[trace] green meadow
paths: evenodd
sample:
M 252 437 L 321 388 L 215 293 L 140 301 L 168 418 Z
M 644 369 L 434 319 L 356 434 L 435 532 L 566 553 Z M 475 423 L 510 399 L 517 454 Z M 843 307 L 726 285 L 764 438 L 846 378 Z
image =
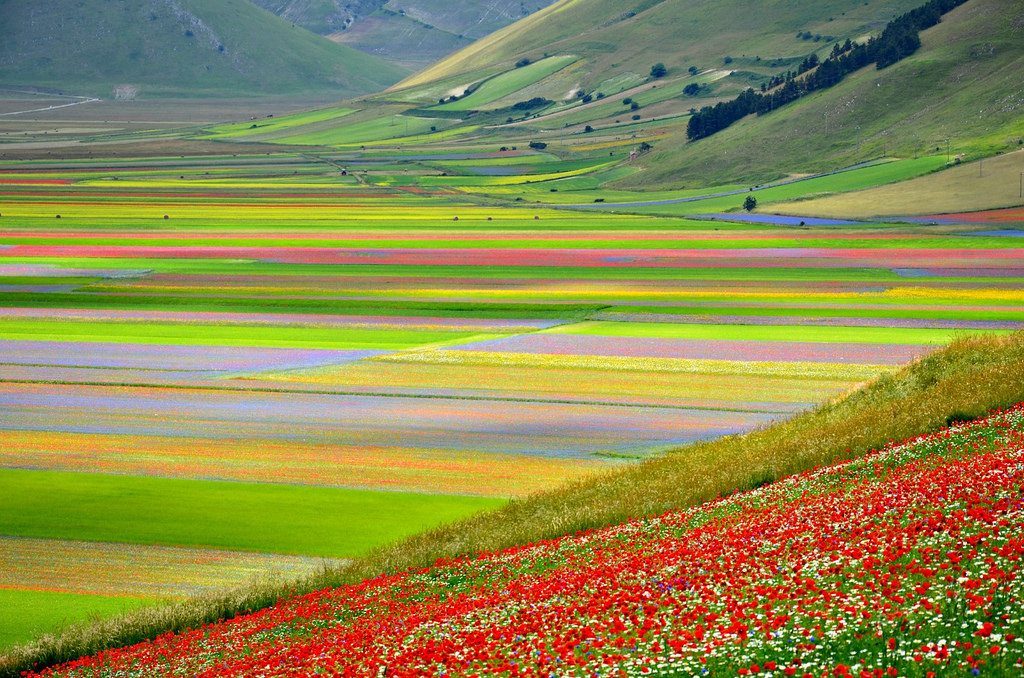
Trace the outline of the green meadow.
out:
M 0 498 L 0 535 L 177 546 L 200 546 L 236 550 L 344 558 L 364 555 L 383 544 L 504 504 L 503 499 L 265 484 L 184 480 L 180 479 L 16 470 L 1 470 L 0 485 L 5 489 Z
M 545 330 L 547 334 L 591 335 L 644 338 L 741 341 L 782 341 L 824 343 L 842 342 L 880 344 L 924 344 L 938 346 L 946 345 L 961 333 L 956 330 L 861 327 L 803 326 L 766 326 L 617 322 L 586 322 Z
M 488 104 L 525 88 L 555 73 L 577 60 L 574 56 L 560 56 L 547 58 L 501 74 L 485 80 L 468 95 L 455 101 L 434 107 L 433 110 L 442 111 L 467 111 L 484 108 Z
M 338 108 L 331 108 L 322 109 L 293 114 L 271 119 L 266 118 L 256 121 L 226 124 L 215 128 L 210 131 L 210 137 L 221 139 L 241 138 L 278 132 L 309 124 L 329 122 L 333 123 L 346 116 L 356 112 L 355 109 L 342 107 Z
M 378 330 L 354 328 L 274 327 L 156 323 L 81 321 L 70 322 L 65 320 L 47 319 L 28 321 L 14 321 L 4 318 L 0 323 L 0 338 L 24 341 L 65 341 L 110 342 L 142 344 L 228 346 L 254 346 L 283 348 L 364 349 L 400 349 L 418 346 L 461 342 L 479 338 L 493 338 L 489 335 L 474 335 L 469 333 L 422 330 Z
M 377 142 L 431 133 L 432 128 L 450 125 L 450 121 L 439 118 L 433 119 L 402 115 L 391 115 L 333 127 L 320 131 L 285 136 L 275 140 L 279 143 L 325 146 L 336 146 L 369 142 Z
M 52 633 L 66 627 L 101 618 L 106 618 L 124 614 L 140 607 L 159 604 L 164 601 L 133 597 L 90 595 L 71 593 L 0 588 L 0 609 L 4 609 L 4 622 L 0 627 L 0 650 L 17 644 L 30 642 L 46 633 Z

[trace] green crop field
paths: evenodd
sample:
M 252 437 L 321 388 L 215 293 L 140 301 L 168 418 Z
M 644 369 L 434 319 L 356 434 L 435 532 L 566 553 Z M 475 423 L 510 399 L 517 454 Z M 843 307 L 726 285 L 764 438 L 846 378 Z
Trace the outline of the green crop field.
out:
M 117 322 L 71 322 L 67 320 L 42 319 L 29 322 L 0 321 L 0 339 L 27 341 L 70 341 L 197 346 L 261 346 L 283 348 L 358 349 L 399 349 L 494 338 L 501 335 L 474 335 L 463 332 L 447 332 L 423 330 L 375 330 L 356 328 L 330 329 L 311 327 L 292 328 L 219 325 L 202 326 L 193 322 L 176 324 Z
M 355 112 L 353 108 L 329 108 L 299 113 L 285 116 L 272 120 L 263 119 L 257 122 L 246 122 L 221 125 L 211 130 L 211 137 L 221 139 L 240 138 L 277 132 L 308 124 L 329 122 L 333 124 L 340 119 Z
M 536 83 L 564 68 L 576 61 L 576 57 L 567 55 L 551 57 L 501 74 L 483 81 L 472 93 L 455 101 L 438 106 L 433 110 L 444 111 L 467 111 L 477 109 L 485 109 L 490 103 Z
M 918 344 L 947 345 L 957 335 L 957 330 L 857 327 L 813 327 L 791 326 L 752 327 L 740 325 L 680 325 L 665 323 L 658 324 L 625 322 L 589 322 L 573 325 L 562 326 L 548 331 L 549 333 L 648 338 L 715 340 L 831 342 L 852 342 L 878 344 Z
M 84 622 L 97 617 L 107 617 L 125 613 L 140 606 L 158 604 L 162 601 L 130 597 L 85 595 L 58 592 L 0 589 L 0 605 L 5 611 L 5 621 L 0 630 L 0 648 L 31 641 L 43 634 L 77 623 Z
M 5 489 L 0 533 L 11 536 L 181 546 L 197 546 L 342 558 L 366 554 L 373 547 L 451 520 L 501 505 L 500 500 L 405 493 L 388 493 L 268 484 L 218 483 L 187 480 L 8 470 L 0 472 L 0 479 Z M 62 498 L 56 506 L 54 496 Z
M 434 119 L 400 115 L 395 115 L 390 117 L 376 118 L 346 125 L 333 126 L 323 131 L 289 135 L 276 139 L 277 143 L 312 145 L 337 146 L 369 142 L 377 142 L 431 133 L 431 128 L 451 125 L 450 121 L 438 118 Z

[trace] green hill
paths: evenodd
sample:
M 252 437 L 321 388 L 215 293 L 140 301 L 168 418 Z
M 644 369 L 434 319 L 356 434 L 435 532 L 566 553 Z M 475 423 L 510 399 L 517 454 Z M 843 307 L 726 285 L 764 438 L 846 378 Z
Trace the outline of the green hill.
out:
M 887 155 L 908 157 L 940 151 L 954 156 L 981 157 L 1017 148 L 1024 133 L 1024 91 L 1020 74 L 1024 71 L 1024 1 L 971 0 L 945 17 L 942 23 L 922 34 L 922 48 L 914 55 L 882 71 L 869 67 L 858 71 L 837 86 L 817 92 L 764 117 L 751 116 L 712 137 L 688 144 L 681 131 L 644 159 L 644 170 L 624 182 L 633 187 L 693 185 L 740 180 L 759 182 L 777 178 L 784 172 L 805 173 L 827 170 Z
M 562 0 L 484 39 L 396 85 L 384 95 L 389 101 L 433 105 L 429 111 L 498 110 L 538 96 L 549 100 L 550 106 L 491 129 L 511 142 L 537 138 L 564 150 L 585 146 L 572 138 L 588 132 L 595 144 L 626 132 L 638 136 L 657 121 L 655 149 L 615 184 L 617 188 L 644 189 L 766 182 L 786 175 L 825 171 L 888 155 L 908 158 L 949 148 L 950 156 L 981 157 L 1016 148 L 1024 132 L 1024 112 L 1019 74 L 1024 68 L 1024 1 L 971 0 L 922 34 L 923 45 L 914 56 L 880 71 L 870 66 L 850 75 L 838 86 L 823 90 L 762 117 L 751 116 L 706 140 L 688 144 L 685 131 L 689 111 L 730 98 L 798 66 L 811 53 L 824 59 L 837 41 L 863 41 L 879 32 L 891 19 L 921 4 L 920 0 L 875 0 L 854 4 L 842 1 L 762 3 L 756 12 L 737 1 L 642 0 L 627 6 L 608 0 Z M 524 86 L 480 107 L 477 91 L 515 72 L 516 63 L 550 61 L 551 57 L 573 58 L 572 64 L 537 80 L 522 79 Z M 664 77 L 651 78 L 651 67 L 660 62 L 668 68 Z
M 918 4 L 915 0 L 869 0 L 860 4 L 843 0 L 825 0 L 819 2 L 771 0 L 753 12 L 748 4 L 735 0 L 636 0 L 626 3 L 616 0 L 562 0 L 476 43 L 401 83 L 398 88 L 418 85 L 527 58 L 535 60 L 547 54 L 576 54 L 587 63 L 580 81 L 584 89 L 600 89 L 601 82 L 626 75 L 646 76 L 654 62 L 664 62 L 671 76 L 694 66 L 702 70 L 725 67 L 726 57 L 731 57 L 730 70 L 782 66 L 832 42 L 824 38 L 855 38 L 880 27 L 893 16 Z
M 360 95 L 386 87 L 402 76 L 402 70 L 379 59 L 313 34 L 241 0 L 55 0 L 43 4 L 27 0 L 3 0 L 0 4 L 0 84 L 47 87 L 110 98 L 118 86 L 123 96 L 136 90 L 139 96 L 220 96 L 281 95 L 316 92 L 340 97 Z
M 404 66 L 423 68 L 487 35 L 512 23 L 550 4 L 553 0 L 472 0 L 460 2 L 447 2 L 440 0 L 252 0 L 257 4 L 289 21 L 339 42 Z
M 971 0 L 946 15 L 940 24 L 921 33 L 922 47 L 910 57 L 879 71 L 872 65 L 852 73 L 835 87 L 817 91 L 759 118 L 753 114 L 709 138 L 688 143 L 686 129 L 690 111 L 728 99 L 796 68 L 811 54 L 825 59 L 838 41 L 861 41 L 878 34 L 893 18 L 920 5 L 922 0 L 872 0 L 852 6 L 840 0 L 763 3 L 764 10 L 750 13 L 740 1 L 645 0 L 626 11 L 608 0 L 560 0 L 355 106 L 357 112 L 344 120 L 309 123 L 297 118 L 290 126 L 256 131 L 244 140 L 339 146 L 406 139 L 403 144 L 479 143 L 511 147 L 542 141 L 563 158 L 626 156 L 631 148 L 650 142 L 654 150 L 591 181 L 623 190 L 765 183 L 788 175 L 824 172 L 887 156 L 909 158 L 940 153 L 974 159 L 1018 148 L 1024 135 L 1024 111 L 1019 74 L 1024 68 L 1024 0 Z M 668 73 L 653 78 L 651 66 L 663 62 Z
M 770 2 L 762 12 L 750 12 L 741 1 L 645 0 L 627 7 L 610 0 L 562 0 L 486 37 L 356 107 L 366 110 L 345 121 L 345 126 L 382 118 L 407 110 L 426 127 L 410 125 L 411 134 L 442 130 L 450 140 L 468 135 L 511 147 L 538 139 L 562 149 L 573 145 L 566 137 L 596 132 L 590 139 L 605 140 L 605 135 L 633 133 L 630 124 L 673 118 L 668 126 L 685 127 L 687 110 L 734 95 L 802 62 L 810 54 L 827 55 L 836 40 L 859 39 L 878 31 L 895 16 L 919 4 L 919 0 L 870 0 L 852 6 L 844 0 Z M 328 144 L 353 137 L 344 130 L 313 138 L 296 128 L 286 137 L 270 135 L 261 140 Z M 651 77 L 652 65 L 662 61 L 668 71 L 660 78 Z M 387 111 L 371 111 L 378 103 L 387 105 Z M 324 125 L 308 131 L 325 132 Z M 684 91 L 694 85 L 698 92 Z

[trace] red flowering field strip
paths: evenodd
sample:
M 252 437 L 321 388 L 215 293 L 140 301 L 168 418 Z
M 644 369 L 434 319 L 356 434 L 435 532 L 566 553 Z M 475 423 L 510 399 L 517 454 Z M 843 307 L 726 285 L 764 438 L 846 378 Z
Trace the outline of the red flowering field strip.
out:
M 858 460 L 820 469 L 694 508 L 496 553 L 439 562 L 427 569 L 381 576 L 358 584 L 289 600 L 258 613 L 80 660 L 43 672 L 47 676 L 136 676 L 433 675 L 801 675 L 923 675 L 948 670 L 968 675 L 1007 675 L 1024 669 L 1024 618 L 1020 578 L 1024 549 L 1024 406 L 887 448 Z

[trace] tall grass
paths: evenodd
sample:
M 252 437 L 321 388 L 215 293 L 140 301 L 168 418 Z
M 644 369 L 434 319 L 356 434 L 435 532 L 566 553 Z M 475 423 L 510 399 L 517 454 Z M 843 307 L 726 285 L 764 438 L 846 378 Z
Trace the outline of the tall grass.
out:
M 438 558 L 494 550 L 618 523 L 633 517 L 696 505 L 719 496 L 757 486 L 814 467 L 857 456 L 893 441 L 937 430 L 954 421 L 977 418 L 991 410 L 1024 401 L 1024 332 L 1006 336 L 962 338 L 936 353 L 818 409 L 755 432 L 692 445 L 636 465 L 508 504 L 501 509 L 445 526 L 380 549 L 343 569 L 328 570 L 300 582 L 263 582 L 232 592 L 160 608 L 147 608 L 116 618 L 73 627 L 14 649 L 0 658 L 0 677 L 17 676 L 24 669 L 51 665 L 108 648 L 135 643 L 168 631 L 178 631 L 265 607 L 282 598 L 322 588 L 356 582 L 380 573 L 430 565 Z

